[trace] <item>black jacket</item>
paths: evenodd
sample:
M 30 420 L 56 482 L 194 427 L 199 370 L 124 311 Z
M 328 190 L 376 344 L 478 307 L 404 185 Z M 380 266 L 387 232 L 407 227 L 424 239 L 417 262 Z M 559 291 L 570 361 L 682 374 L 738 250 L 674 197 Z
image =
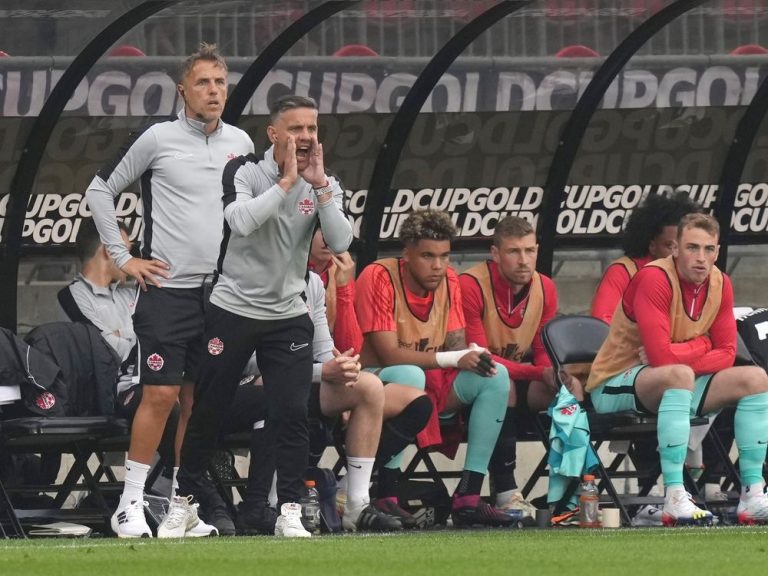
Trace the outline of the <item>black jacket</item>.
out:
M 65 416 L 65 409 L 67 389 L 59 368 L 51 359 L 41 352 L 31 347 L 12 332 L 4 328 L 0 328 L 0 386 L 18 385 L 20 388 L 23 407 L 32 414 L 47 416 Z M 14 410 L 17 406 L 3 408 L 5 413 L 11 412 L 15 415 L 23 415 L 23 411 Z
M 63 402 L 66 416 L 85 416 L 110 415 L 114 414 L 115 398 L 115 385 L 119 372 L 121 362 L 118 356 L 102 337 L 98 329 L 92 325 L 81 323 L 55 322 L 41 325 L 30 332 L 25 339 L 31 346 L 53 360 L 59 367 L 66 386 L 65 396 Z

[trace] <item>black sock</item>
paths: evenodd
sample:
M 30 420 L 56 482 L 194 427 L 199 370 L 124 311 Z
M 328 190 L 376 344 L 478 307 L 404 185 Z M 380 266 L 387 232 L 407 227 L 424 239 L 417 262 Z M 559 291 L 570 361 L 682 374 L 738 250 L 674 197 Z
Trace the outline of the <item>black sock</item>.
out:
M 481 473 L 467 470 L 463 470 L 461 478 L 455 493 L 460 496 L 469 495 L 478 495 L 481 493 L 483 482 L 485 475 Z
M 516 427 L 517 411 L 516 407 L 508 407 L 506 413 L 495 448 L 489 463 L 489 471 L 491 486 L 491 492 L 494 494 L 511 490 L 517 488 L 514 472 L 516 467 Z
M 394 469 L 387 468 L 382 466 L 378 470 L 377 493 L 377 498 L 385 498 L 396 497 L 398 493 L 398 483 L 401 472 L 400 468 Z
M 376 465 L 381 469 L 389 462 L 392 457 L 398 454 L 407 446 L 413 442 L 418 432 L 422 430 L 430 418 L 433 407 L 431 400 L 425 395 L 412 400 L 397 416 L 388 420 L 383 424 L 379 447 L 376 458 Z

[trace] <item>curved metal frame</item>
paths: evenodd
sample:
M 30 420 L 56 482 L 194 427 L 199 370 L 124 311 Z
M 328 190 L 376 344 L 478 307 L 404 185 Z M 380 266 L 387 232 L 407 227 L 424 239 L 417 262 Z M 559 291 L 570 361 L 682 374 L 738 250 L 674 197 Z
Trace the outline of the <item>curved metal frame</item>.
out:
M 10 187 L 7 215 L 3 228 L 4 251 L 0 265 L 0 301 L 7 303 L 0 308 L 0 326 L 15 330 L 17 319 L 17 284 L 22 232 L 27 205 L 44 152 L 56 124 L 68 101 L 81 81 L 92 67 L 112 45 L 135 26 L 154 14 L 177 3 L 177 0 L 163 1 L 147 1 L 123 14 L 96 36 L 78 55 L 69 66 L 51 92 L 34 123 L 26 141 Z
M 14 306 L 4 306 L 0 312 L 0 326 L 15 329 L 17 320 L 16 302 L 19 256 L 25 211 L 38 169 L 51 134 L 66 104 L 80 81 L 111 45 L 136 25 L 161 10 L 176 4 L 178 0 L 166 1 L 148 1 L 129 11 L 112 23 L 87 45 L 67 69 L 45 103 L 31 130 L 12 182 L 3 238 L 8 238 L 4 246 L 5 252 L 0 263 L 0 299 L 4 302 L 13 302 Z M 286 52 L 300 39 L 319 24 L 334 14 L 361 1 L 352 1 L 326 2 L 305 14 L 274 39 L 251 65 L 233 91 L 222 116 L 225 122 L 236 123 L 250 98 L 265 76 Z
M 713 214 L 718 221 L 720 228 L 720 246 L 717 265 L 721 270 L 726 270 L 727 264 L 729 239 L 736 194 L 746 162 L 754 140 L 768 110 L 768 77 L 763 80 L 738 124 L 724 163 L 719 182 L 718 193 L 713 208 Z
M 564 127 L 559 143 L 552 160 L 544 189 L 544 195 L 538 220 L 537 229 L 540 244 L 537 265 L 537 271 L 551 276 L 557 220 L 561 198 L 579 146 L 594 113 L 610 85 L 632 56 L 656 33 L 674 19 L 709 0 L 678 0 L 655 14 L 636 28 L 608 57 L 597 71 L 576 105 Z
M 420 74 L 407 94 L 400 108 L 393 119 L 376 160 L 372 174 L 362 218 L 357 267 L 358 273 L 368 264 L 376 259 L 379 234 L 386 200 L 391 194 L 390 185 L 403 148 L 418 115 L 425 101 L 444 73 L 469 44 L 483 32 L 503 17 L 530 4 L 533 0 L 511 1 L 504 0 L 478 15 L 449 40 L 431 60 Z

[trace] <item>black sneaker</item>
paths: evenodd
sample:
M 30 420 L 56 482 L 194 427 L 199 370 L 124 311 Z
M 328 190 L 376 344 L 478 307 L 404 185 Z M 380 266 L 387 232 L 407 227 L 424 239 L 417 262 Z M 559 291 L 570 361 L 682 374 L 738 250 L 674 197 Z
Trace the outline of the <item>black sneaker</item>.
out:
M 241 502 L 238 506 L 238 513 L 236 521 L 237 533 L 241 535 L 274 535 L 275 524 L 277 517 L 277 512 L 272 508 L 265 505 L 260 506 L 256 505 L 250 505 L 245 502 Z
M 417 520 L 412 514 L 400 506 L 397 498 L 391 497 L 389 498 L 381 498 L 373 501 L 372 504 L 375 508 L 391 517 L 398 519 L 401 523 L 404 529 L 412 529 L 417 527 Z
M 495 527 L 503 527 L 513 525 L 513 520 L 509 515 L 502 511 L 495 508 L 486 502 L 481 500 L 477 507 L 462 507 L 453 509 L 451 515 L 454 527 L 490 526 Z
M 209 509 L 202 509 L 201 506 L 200 516 L 209 524 L 215 526 L 218 531 L 220 536 L 234 536 L 236 533 L 236 527 L 227 509 L 226 505 L 220 505 Z
M 354 522 L 348 518 L 346 514 L 342 517 L 342 525 L 345 530 L 351 531 L 381 532 L 402 530 L 403 526 L 400 520 L 382 512 L 370 504 L 363 509 L 358 517 Z

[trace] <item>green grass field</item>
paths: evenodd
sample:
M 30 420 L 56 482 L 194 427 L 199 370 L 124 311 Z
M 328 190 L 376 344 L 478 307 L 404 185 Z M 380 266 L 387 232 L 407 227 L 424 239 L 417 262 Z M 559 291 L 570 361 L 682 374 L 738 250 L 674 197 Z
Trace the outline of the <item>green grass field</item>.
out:
M 213 576 L 246 574 L 303 576 L 309 574 L 362 575 L 366 574 L 436 576 L 463 574 L 496 575 L 539 574 L 613 576 L 675 574 L 764 575 L 768 561 L 768 528 L 717 528 L 677 529 L 581 530 L 577 528 L 541 531 L 532 529 L 515 531 L 438 531 L 393 535 L 319 537 L 308 540 L 280 540 L 268 537 L 255 538 L 190 539 L 177 541 L 97 539 L 46 539 L 0 541 L 0 574 L 4 576 L 28 575 L 105 576 L 140 576 L 180 574 Z

